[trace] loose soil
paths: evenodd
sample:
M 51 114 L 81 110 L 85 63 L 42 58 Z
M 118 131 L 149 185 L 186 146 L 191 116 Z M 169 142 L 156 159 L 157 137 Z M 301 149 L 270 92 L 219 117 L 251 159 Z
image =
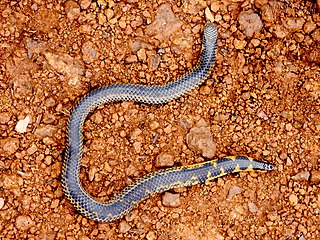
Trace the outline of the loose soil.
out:
M 244 1 L 226 0 L 171 1 L 105 0 L 54 1 L 34 0 L 12 1 L 2 0 L 0 4 L 0 232 L 0 239 L 229 239 L 320 239 L 320 100 L 320 30 L 319 1 Z M 173 204 L 164 194 L 156 195 L 142 202 L 124 218 L 110 223 L 97 223 L 80 216 L 63 194 L 61 186 L 61 168 L 66 141 L 66 128 L 70 111 L 83 95 L 97 88 L 117 83 L 148 84 L 165 84 L 186 72 L 196 65 L 201 49 L 202 34 L 207 17 L 214 22 L 219 32 L 217 60 L 212 73 L 203 85 L 176 101 L 157 106 L 124 102 L 103 105 L 87 117 L 84 130 L 85 142 L 81 173 L 81 181 L 88 192 L 100 200 L 107 200 L 138 178 L 158 169 L 162 161 L 177 165 L 187 165 L 205 160 L 198 151 L 191 150 L 186 141 L 186 136 L 194 126 L 203 121 L 209 126 L 216 146 L 215 158 L 231 155 L 245 155 L 277 165 L 277 171 L 265 173 L 254 172 L 230 175 L 209 183 L 171 191 Z M 168 156 L 161 160 L 160 156 Z

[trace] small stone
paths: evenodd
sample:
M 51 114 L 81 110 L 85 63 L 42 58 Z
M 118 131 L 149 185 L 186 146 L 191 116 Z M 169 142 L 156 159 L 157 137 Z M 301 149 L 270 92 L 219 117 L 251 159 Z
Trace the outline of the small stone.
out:
M 136 128 L 131 134 L 130 136 L 132 140 L 138 139 L 136 138 L 143 132 L 138 128 Z
M 191 128 L 189 132 L 186 137 L 186 141 L 189 148 L 193 150 L 197 151 L 201 153 L 203 157 L 209 158 L 213 158 L 215 154 L 216 149 L 216 145 L 214 141 L 213 142 L 213 137 L 211 133 L 210 126 L 208 126 L 206 122 L 202 119 L 197 123 L 196 127 Z
M 274 32 L 277 37 L 280 38 L 285 38 L 288 34 L 287 30 L 281 25 L 276 25 L 274 28 Z
M 268 232 L 267 228 L 263 226 L 264 227 L 259 227 L 256 232 L 256 235 L 260 236 L 263 235 Z
M 290 132 L 293 128 L 292 124 L 291 123 L 287 123 L 285 126 L 286 130 Z
M 159 154 L 156 159 L 156 164 L 155 162 L 156 167 L 169 167 L 174 165 L 174 156 L 168 153 L 164 152 L 160 154 Z
M 31 115 L 27 115 L 24 119 L 18 121 L 16 125 L 15 130 L 20 133 L 25 133 L 27 129 L 28 124 L 29 124 L 31 119 L 30 116 Z
M 80 4 L 81 8 L 85 10 L 86 9 L 91 5 L 91 0 L 81 0 Z
M 259 15 L 255 13 L 251 10 L 247 11 L 244 11 L 240 13 L 239 18 L 239 22 L 242 27 L 244 30 L 246 36 L 250 38 L 257 32 L 258 32 L 262 29 L 263 25 Z
M 80 15 L 80 7 L 76 2 L 72 1 L 67 1 L 65 4 L 65 9 L 67 16 L 68 19 L 73 20 L 77 19 Z
M 34 223 L 32 219 L 28 216 L 22 215 L 23 216 L 19 216 L 16 218 L 15 225 L 17 229 L 23 231 L 28 230 L 32 225 L 33 227 Z
M 125 221 L 121 221 L 119 225 L 119 229 L 120 233 L 124 233 L 128 232 L 131 228 L 131 226 Z
M 27 150 L 28 155 L 32 155 L 34 153 L 38 150 L 36 145 L 34 144 L 32 144 Z
M 159 128 L 160 124 L 158 122 L 154 121 L 150 124 L 151 131 L 152 130 L 157 130 L 155 129 Z
M 155 240 L 156 238 L 156 234 L 152 231 L 151 231 L 147 233 L 146 238 L 148 240 Z
M 240 194 L 242 192 L 242 188 L 241 188 L 237 186 L 232 186 L 229 191 L 227 198 L 227 199 L 231 200 L 234 196 Z
M 311 21 L 309 21 L 305 23 L 303 28 L 305 33 L 309 34 L 311 32 L 315 29 L 316 29 L 317 25 L 313 22 Z
M 298 181 L 308 181 L 310 176 L 310 173 L 307 171 L 304 171 L 300 172 L 297 174 L 291 177 L 293 180 Z
M 153 53 L 149 53 L 151 54 L 148 54 L 147 63 L 148 63 L 148 67 L 150 71 L 155 71 L 158 67 L 160 63 L 160 58 L 157 54 Z
M 5 203 L 4 199 L 2 198 L 0 198 L 0 209 L 2 209 Z
M 147 57 L 146 52 L 144 48 L 142 48 L 138 50 L 137 53 L 137 54 L 139 61 L 144 62 L 146 61 Z
M 83 55 L 83 59 L 85 63 L 90 64 L 95 61 L 98 57 L 99 55 L 95 45 L 90 41 L 86 41 L 83 45 L 81 51 Z
M 293 206 L 297 205 L 298 201 L 298 197 L 294 194 L 290 194 L 289 199 L 289 203 Z
M 39 138 L 52 137 L 57 130 L 58 129 L 54 126 L 50 125 L 43 125 L 41 126 L 40 126 L 36 129 L 34 133 L 37 138 Z
M 164 196 L 163 194 L 162 202 L 164 206 L 171 207 L 179 207 L 180 205 L 180 194 L 176 193 L 178 194 L 174 194 L 167 192 L 165 192 Z
M 54 199 L 51 203 L 50 208 L 52 209 L 56 209 L 59 205 L 60 202 L 59 199 Z
M 11 117 L 11 114 L 8 112 L 1 112 L 0 115 L 0 124 L 5 124 L 9 122 Z
M 259 210 L 258 209 L 255 203 L 251 202 L 248 203 L 249 212 L 254 213 L 255 213 Z
M 315 184 L 319 184 L 320 182 L 320 171 L 318 170 L 312 170 L 311 173 L 311 177 L 310 179 L 311 183 Z
M 210 21 L 210 22 L 214 22 L 214 17 L 211 11 L 210 11 L 209 7 L 206 7 L 205 12 L 206 19 Z
M 138 61 L 136 60 L 138 60 L 136 55 L 131 55 L 129 56 L 125 59 L 126 63 L 133 63 Z
M 98 170 L 95 166 L 91 166 L 88 173 L 88 177 L 90 181 L 93 181 L 95 177 L 95 175 L 98 171 Z
M 257 115 L 259 117 L 265 119 L 263 120 L 268 120 L 268 116 L 266 115 L 264 111 L 260 110 Z
M 293 32 L 301 30 L 305 22 L 305 21 L 302 17 L 300 18 L 287 18 L 283 23 L 284 27 L 290 31 L 291 32 Z
M 0 140 L 0 148 L 1 146 L 3 150 L 9 154 L 13 154 L 17 151 L 19 147 L 19 143 L 20 143 L 18 138 L 6 138 L 2 140 Z
M 136 153 L 140 153 L 141 151 L 141 142 L 135 142 L 133 145 L 134 148 Z
M 246 45 L 248 43 L 244 40 L 234 39 L 234 47 L 239 50 L 243 49 Z

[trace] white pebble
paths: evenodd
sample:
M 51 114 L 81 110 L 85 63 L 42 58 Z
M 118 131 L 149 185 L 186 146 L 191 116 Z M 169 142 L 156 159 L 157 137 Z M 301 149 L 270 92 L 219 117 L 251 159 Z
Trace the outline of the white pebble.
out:
M 15 130 L 20 133 L 25 133 L 27 129 L 28 124 L 30 123 L 30 115 L 28 115 L 23 119 L 18 121 L 17 126 L 16 124 Z

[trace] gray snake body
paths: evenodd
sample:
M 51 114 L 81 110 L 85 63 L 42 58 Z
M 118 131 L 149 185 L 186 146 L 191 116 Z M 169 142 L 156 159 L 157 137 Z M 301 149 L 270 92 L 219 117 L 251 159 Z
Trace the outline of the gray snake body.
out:
M 86 217 L 98 221 L 110 221 L 121 218 L 139 202 L 153 194 L 177 187 L 185 186 L 189 186 L 215 178 L 222 176 L 230 172 L 235 172 L 249 170 L 258 170 L 265 171 L 273 169 L 272 165 L 245 157 L 229 157 L 184 167 L 166 169 L 144 176 L 126 188 L 119 194 L 108 202 L 99 202 L 92 197 L 85 191 L 81 185 L 79 177 L 82 154 L 82 135 L 83 125 L 88 113 L 95 109 L 99 105 L 109 102 L 120 101 L 132 101 L 150 104 L 161 104 L 178 98 L 190 91 L 203 82 L 210 72 L 215 61 L 216 49 L 217 31 L 213 24 L 207 24 L 204 31 L 204 36 L 203 49 L 200 60 L 197 66 L 187 74 L 168 84 L 151 86 L 125 84 L 113 85 L 102 88 L 91 93 L 84 97 L 74 109 L 69 120 L 67 141 L 68 139 L 67 153 L 63 164 L 62 179 L 62 185 L 65 194 L 78 211 Z

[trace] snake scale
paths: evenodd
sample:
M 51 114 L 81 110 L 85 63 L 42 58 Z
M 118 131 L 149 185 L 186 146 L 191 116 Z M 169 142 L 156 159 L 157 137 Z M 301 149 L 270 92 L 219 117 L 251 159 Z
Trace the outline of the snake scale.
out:
M 246 157 L 226 157 L 219 159 L 192 165 L 165 169 L 152 173 L 146 175 L 127 187 L 112 199 L 105 202 L 100 202 L 96 200 L 85 191 L 81 184 L 79 179 L 83 145 L 82 138 L 83 124 L 88 114 L 98 106 L 105 103 L 119 101 L 132 101 L 150 104 L 162 104 L 178 98 L 185 94 L 204 82 L 210 72 L 215 61 L 217 42 L 217 31 L 214 24 L 210 23 L 205 26 L 204 33 L 203 48 L 199 62 L 190 72 L 167 84 L 150 86 L 140 85 L 123 84 L 111 85 L 94 91 L 87 95 L 77 104 L 73 110 L 69 120 L 67 138 L 68 143 L 64 160 L 62 174 L 62 184 L 64 192 L 67 197 L 73 205 L 81 214 L 90 219 L 97 221 L 112 221 L 120 218 L 127 213 L 141 201 L 156 193 L 159 193 L 176 187 L 189 186 L 220 177 L 228 173 L 243 171 L 268 171 L 274 169 L 273 165 Z

